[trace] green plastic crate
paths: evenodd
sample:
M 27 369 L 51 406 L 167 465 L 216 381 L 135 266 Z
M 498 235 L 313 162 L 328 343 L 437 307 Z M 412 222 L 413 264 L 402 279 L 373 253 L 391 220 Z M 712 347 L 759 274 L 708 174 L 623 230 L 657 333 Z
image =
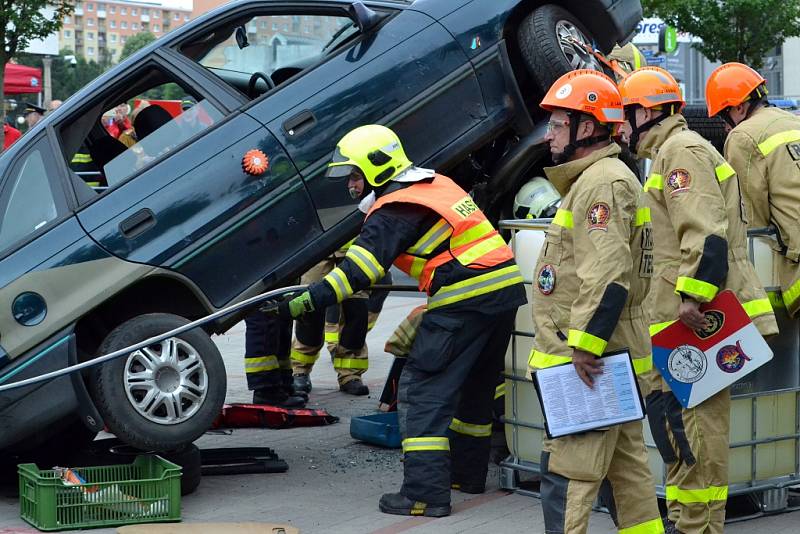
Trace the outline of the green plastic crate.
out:
M 20 509 L 21 518 L 40 530 L 49 531 L 79 528 L 104 527 L 140 523 L 180 521 L 180 489 L 181 467 L 154 455 L 139 455 L 132 464 L 97 467 L 73 468 L 87 483 L 73 486 L 65 485 L 54 470 L 41 470 L 34 464 L 18 464 Z

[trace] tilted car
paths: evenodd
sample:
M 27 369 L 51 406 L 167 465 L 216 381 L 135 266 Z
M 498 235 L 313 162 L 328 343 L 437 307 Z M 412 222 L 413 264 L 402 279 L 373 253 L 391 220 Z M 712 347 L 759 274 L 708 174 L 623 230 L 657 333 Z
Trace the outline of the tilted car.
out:
M 243 1 L 228 4 L 170 33 L 102 75 L 64 103 L 0 158 L 0 385 L 61 368 L 130 345 L 272 288 L 285 285 L 355 234 L 362 218 L 343 184 L 323 178 L 335 142 L 351 128 L 368 123 L 383 123 L 397 130 L 415 163 L 451 174 L 497 218 L 510 209 L 514 189 L 549 157 L 542 144 L 543 126 L 537 104 L 543 92 L 557 76 L 574 67 L 600 67 L 580 44 L 591 43 L 604 52 L 631 36 L 641 15 L 639 0 L 567 0 L 555 3 L 521 0 Z M 0 449 L 26 448 L 57 433 L 60 443 L 90 438 L 104 426 L 132 446 L 167 451 L 192 441 L 208 428 L 225 398 L 225 369 L 210 334 L 223 332 L 242 317 L 235 314 L 87 372 L 0 393 Z M 101 117 L 122 102 L 139 102 L 126 144 L 108 134 Z M 184 100 L 183 113 L 173 115 L 158 105 L 142 106 L 148 98 Z M 244 155 L 261 151 L 267 165 L 242 167 Z

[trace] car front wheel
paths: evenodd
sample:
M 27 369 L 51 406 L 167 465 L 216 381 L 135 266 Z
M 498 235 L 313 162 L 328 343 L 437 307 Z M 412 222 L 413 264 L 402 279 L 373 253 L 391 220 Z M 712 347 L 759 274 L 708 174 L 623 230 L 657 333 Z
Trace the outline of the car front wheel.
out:
M 125 442 L 137 448 L 156 451 L 175 450 L 192 442 L 206 431 L 220 412 L 226 393 L 226 371 L 219 351 L 208 335 L 202 329 L 197 328 L 133 352 L 103 365 L 93 375 L 93 389 L 97 406 L 109 430 Z M 130 319 L 113 330 L 102 343 L 98 351 L 101 356 L 187 324 L 189 320 L 172 314 L 147 314 Z

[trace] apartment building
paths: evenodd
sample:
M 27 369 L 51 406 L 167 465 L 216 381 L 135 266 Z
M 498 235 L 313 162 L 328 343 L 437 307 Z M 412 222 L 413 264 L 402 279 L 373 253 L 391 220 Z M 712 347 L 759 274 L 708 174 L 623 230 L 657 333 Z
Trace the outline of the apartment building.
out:
M 75 54 L 89 60 L 99 61 L 106 59 L 115 62 L 119 60 L 121 51 L 129 37 L 142 32 L 150 32 L 159 37 L 191 20 L 192 16 L 191 10 L 178 9 L 164 6 L 158 2 L 115 0 L 107 0 L 102 2 L 82 0 L 77 2 L 72 16 L 65 17 L 63 26 L 59 33 L 59 48 L 73 50 Z

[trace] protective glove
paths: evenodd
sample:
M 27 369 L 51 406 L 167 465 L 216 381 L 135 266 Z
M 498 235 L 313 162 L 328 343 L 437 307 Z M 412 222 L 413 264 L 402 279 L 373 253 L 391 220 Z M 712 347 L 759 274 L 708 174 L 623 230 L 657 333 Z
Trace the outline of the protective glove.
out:
M 278 307 L 278 315 L 283 319 L 295 319 L 305 314 L 306 313 L 313 312 L 315 309 L 310 293 L 307 290 L 300 295 L 290 300 L 282 301 Z

